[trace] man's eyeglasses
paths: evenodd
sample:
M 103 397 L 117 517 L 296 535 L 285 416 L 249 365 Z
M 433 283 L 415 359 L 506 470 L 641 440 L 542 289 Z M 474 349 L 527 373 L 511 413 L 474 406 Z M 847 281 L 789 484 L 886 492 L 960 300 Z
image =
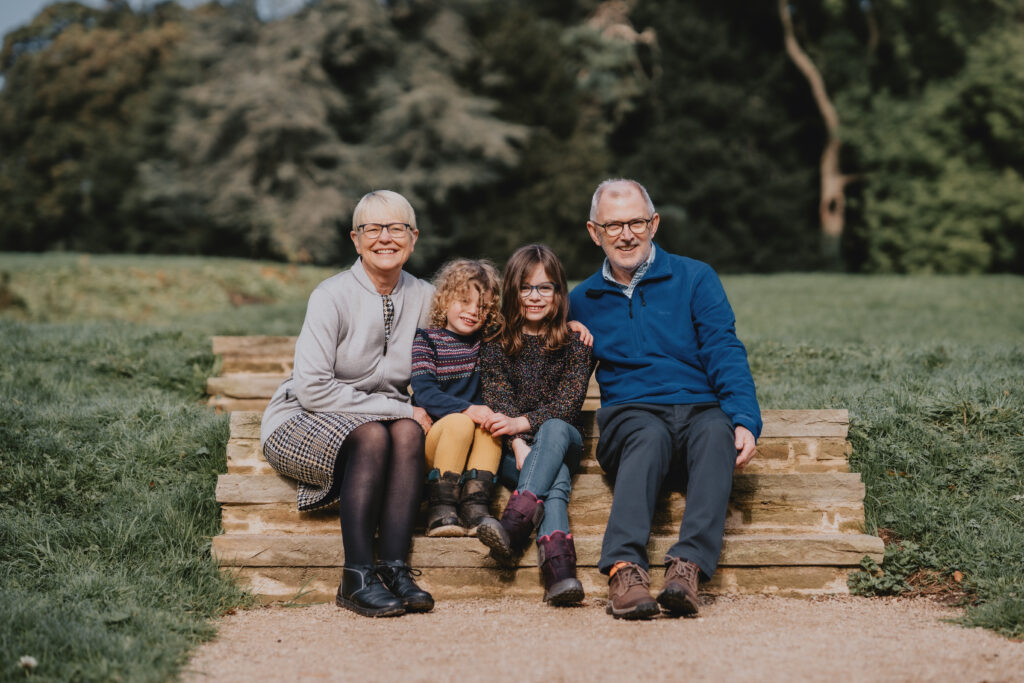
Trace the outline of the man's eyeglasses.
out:
M 621 234 L 624 228 L 628 227 L 632 234 L 639 236 L 643 235 L 647 231 L 652 219 L 648 218 L 636 218 L 626 222 L 621 222 L 615 221 L 603 224 L 594 222 L 593 224 L 603 229 L 609 237 L 616 237 Z
M 368 223 L 357 226 L 357 230 L 370 239 L 376 239 L 381 235 L 382 231 L 387 230 L 392 239 L 402 239 L 408 236 L 413 229 L 408 223 L 395 222 L 390 224 Z
M 549 282 L 545 282 L 537 285 L 530 285 L 524 284 L 520 286 L 519 293 L 521 298 L 529 298 L 535 289 L 539 295 L 545 298 L 551 298 L 557 290 L 557 286 L 553 283 Z

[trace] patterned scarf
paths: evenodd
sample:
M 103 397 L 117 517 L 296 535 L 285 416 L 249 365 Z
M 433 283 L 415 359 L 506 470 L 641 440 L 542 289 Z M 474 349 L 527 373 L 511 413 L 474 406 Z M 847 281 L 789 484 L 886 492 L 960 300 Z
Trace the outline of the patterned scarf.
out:
M 389 295 L 382 295 L 384 319 L 384 342 L 383 355 L 387 355 L 390 338 L 392 332 L 392 328 L 394 317 L 394 307 L 392 299 Z

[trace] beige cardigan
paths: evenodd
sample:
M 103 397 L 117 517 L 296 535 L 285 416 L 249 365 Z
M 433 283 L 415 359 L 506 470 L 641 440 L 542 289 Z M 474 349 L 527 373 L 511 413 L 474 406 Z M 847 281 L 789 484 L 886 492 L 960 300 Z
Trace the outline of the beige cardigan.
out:
M 261 445 L 282 424 L 302 411 L 357 413 L 411 418 L 412 410 L 408 389 L 411 373 L 411 349 L 416 327 L 427 327 L 434 286 L 403 271 L 391 295 L 395 312 L 388 354 L 384 355 L 384 319 L 382 298 L 367 276 L 360 259 L 352 267 L 325 280 L 310 295 L 305 320 L 296 345 L 293 374 L 277 388 L 263 416 L 261 430 Z

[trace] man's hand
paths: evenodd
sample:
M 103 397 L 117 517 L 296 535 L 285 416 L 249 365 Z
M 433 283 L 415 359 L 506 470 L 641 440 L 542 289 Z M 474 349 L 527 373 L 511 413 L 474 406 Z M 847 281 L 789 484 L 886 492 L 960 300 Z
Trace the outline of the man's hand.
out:
M 513 435 L 527 431 L 531 428 L 528 419 L 524 416 L 512 418 L 500 413 L 493 413 L 483 424 L 484 428 L 488 430 L 492 436 Z
M 478 405 L 474 404 L 465 409 L 462 413 L 468 416 L 478 425 L 483 425 L 494 413 L 487 405 Z
M 511 443 L 512 449 L 514 453 L 517 470 L 521 471 L 526 458 L 530 454 L 531 450 L 524 440 L 520 438 L 514 438 Z
M 740 426 L 735 426 L 735 439 L 734 444 L 738 453 L 735 466 L 737 470 L 741 469 L 756 455 L 755 440 L 754 436 L 746 427 Z
M 422 407 L 414 406 L 413 409 L 413 419 L 418 423 L 419 423 L 424 432 L 424 433 L 428 432 L 433 423 L 433 422 L 428 413 Z
M 589 347 L 593 347 L 593 336 L 587 327 L 580 322 L 575 320 L 568 323 L 568 327 L 574 332 L 578 332 L 580 335 L 580 339 L 583 344 Z

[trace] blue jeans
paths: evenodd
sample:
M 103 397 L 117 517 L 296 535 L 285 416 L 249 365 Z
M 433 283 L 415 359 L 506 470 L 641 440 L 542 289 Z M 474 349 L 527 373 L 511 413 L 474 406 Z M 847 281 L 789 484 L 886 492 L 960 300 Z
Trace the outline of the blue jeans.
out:
M 503 455 L 499 470 L 499 477 L 505 485 L 520 492 L 529 491 L 544 501 L 545 514 L 538 531 L 538 537 L 547 535 L 559 530 L 569 533 L 569 522 L 567 509 L 572 485 L 572 475 L 578 469 L 582 454 L 582 439 L 577 429 L 561 419 L 549 419 L 543 423 L 537 432 L 530 453 L 525 460 L 521 471 L 517 471 L 514 456 L 507 453 Z

